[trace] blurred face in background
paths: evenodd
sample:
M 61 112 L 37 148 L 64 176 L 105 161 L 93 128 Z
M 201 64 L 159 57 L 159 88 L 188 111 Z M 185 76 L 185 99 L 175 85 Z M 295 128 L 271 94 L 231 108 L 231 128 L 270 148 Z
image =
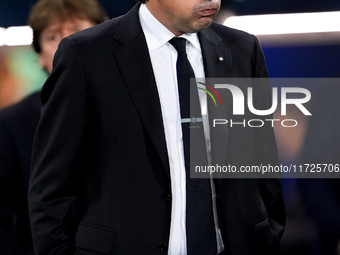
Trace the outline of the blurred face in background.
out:
M 94 26 L 95 24 L 89 20 L 86 19 L 70 18 L 62 22 L 57 19 L 53 19 L 51 23 L 42 31 L 40 38 L 40 44 L 41 50 L 38 55 L 38 61 L 41 67 L 49 74 L 51 73 L 52 69 L 52 64 L 54 55 L 57 49 L 60 42 L 63 38 L 81 30 Z

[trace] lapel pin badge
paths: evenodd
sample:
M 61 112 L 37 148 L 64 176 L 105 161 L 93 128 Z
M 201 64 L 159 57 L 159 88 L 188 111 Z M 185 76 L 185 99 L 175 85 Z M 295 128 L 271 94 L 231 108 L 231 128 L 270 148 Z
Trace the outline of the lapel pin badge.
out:
M 221 62 L 225 59 L 221 56 L 219 58 L 220 63 Z

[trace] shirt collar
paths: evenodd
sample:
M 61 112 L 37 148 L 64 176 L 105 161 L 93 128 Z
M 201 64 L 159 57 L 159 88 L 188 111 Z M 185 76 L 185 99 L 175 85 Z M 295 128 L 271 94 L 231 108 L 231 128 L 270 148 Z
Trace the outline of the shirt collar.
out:
M 153 50 L 158 48 L 167 43 L 171 39 L 176 36 L 156 19 L 147 8 L 145 4 L 142 4 L 139 11 L 139 16 L 141 24 L 148 46 L 149 50 Z M 199 50 L 201 50 L 200 44 L 198 38 L 197 33 L 187 33 L 180 36 L 188 40 L 193 46 Z

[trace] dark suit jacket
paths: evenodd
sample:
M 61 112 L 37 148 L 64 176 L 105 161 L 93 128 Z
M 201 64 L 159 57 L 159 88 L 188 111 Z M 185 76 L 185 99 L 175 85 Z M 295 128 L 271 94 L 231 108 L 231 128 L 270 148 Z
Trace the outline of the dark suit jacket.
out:
M 54 69 L 42 90 L 42 116 L 35 139 L 29 197 L 30 215 L 36 254 L 146 254 L 163 254 L 169 240 L 171 208 L 171 192 L 169 164 L 158 92 L 144 35 L 139 22 L 137 5 L 126 15 L 66 38 L 61 43 L 54 59 Z M 220 222 L 227 253 L 234 254 L 280 254 L 278 245 L 284 226 L 284 210 L 280 179 L 266 180 L 249 179 L 235 180 L 224 179 L 216 181 Z M 267 75 L 263 55 L 258 42 L 254 36 L 215 24 L 198 34 L 202 48 L 206 77 L 250 77 Z M 276 147 L 272 129 L 266 134 L 260 132 L 256 138 L 254 133 L 237 129 L 226 133 L 219 145 L 231 156 L 223 160 L 241 161 L 251 164 L 257 160 L 275 162 L 277 158 L 277 150 L 265 151 L 266 145 Z M 269 87 L 258 88 L 258 98 L 268 103 Z M 217 61 L 220 56 L 224 58 L 224 62 Z
M 33 248 L 28 214 L 27 199 L 30 166 L 34 134 L 40 117 L 40 110 L 41 106 L 39 92 L 29 96 L 20 102 L 4 109 L 0 111 L 0 254 L 8 255 L 33 254 Z

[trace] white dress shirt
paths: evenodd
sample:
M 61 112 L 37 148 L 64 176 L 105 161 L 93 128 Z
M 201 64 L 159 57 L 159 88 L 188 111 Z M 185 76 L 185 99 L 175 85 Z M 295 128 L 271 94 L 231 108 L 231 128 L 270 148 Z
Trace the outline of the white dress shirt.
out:
M 172 199 L 172 204 L 170 234 L 168 255 L 187 255 L 186 230 L 186 178 L 183 142 L 177 79 L 176 63 L 177 59 L 177 51 L 168 41 L 176 36 L 164 26 L 150 13 L 145 4 L 142 4 L 139 11 L 139 16 L 141 24 L 146 40 L 157 86 L 160 101 L 170 168 Z M 200 44 L 196 33 L 188 33 L 181 36 L 187 40 L 186 50 L 189 61 L 194 71 L 196 78 L 205 78 L 202 54 Z M 207 117 L 206 95 L 202 90 L 199 95 L 202 107 L 202 114 L 205 133 L 208 147 L 210 145 L 209 125 Z M 220 235 L 219 229 L 216 234 Z

